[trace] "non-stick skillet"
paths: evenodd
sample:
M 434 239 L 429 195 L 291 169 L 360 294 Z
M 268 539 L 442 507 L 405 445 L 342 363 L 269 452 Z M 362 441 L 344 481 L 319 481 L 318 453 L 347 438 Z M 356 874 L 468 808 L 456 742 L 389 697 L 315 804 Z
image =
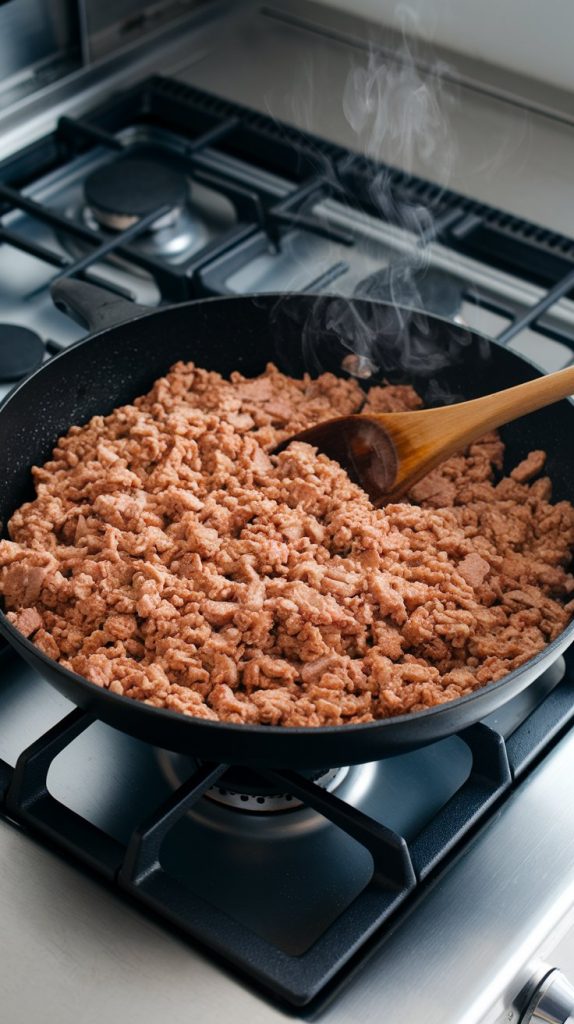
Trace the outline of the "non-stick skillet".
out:
M 96 413 L 104 414 L 142 393 L 179 358 L 226 375 L 237 369 L 247 376 L 259 374 L 271 359 L 292 376 L 329 370 L 341 376 L 351 369 L 370 385 L 383 380 L 412 382 L 428 404 L 478 396 L 536 377 L 540 371 L 516 354 L 460 326 L 430 316 L 367 301 L 305 295 L 213 298 L 149 312 L 83 282 L 60 281 L 53 290 L 57 304 L 96 332 L 47 363 L 9 395 L 0 408 L 0 519 L 5 524 L 16 507 L 32 496 L 30 466 L 46 461 L 57 439 L 70 425 L 83 423 Z M 427 743 L 470 726 L 531 684 L 574 639 L 574 623 L 542 652 L 503 679 L 457 701 L 411 715 L 358 725 L 306 729 L 227 724 L 192 718 L 120 697 L 61 667 L 20 634 L 0 612 L 0 630 L 23 658 L 68 699 L 111 725 L 158 746 L 223 763 L 309 768 L 365 762 Z M 510 467 L 535 447 L 548 451 L 548 472 L 554 483 L 554 498 L 574 500 L 574 404 L 567 400 L 508 425 L 503 432 Z

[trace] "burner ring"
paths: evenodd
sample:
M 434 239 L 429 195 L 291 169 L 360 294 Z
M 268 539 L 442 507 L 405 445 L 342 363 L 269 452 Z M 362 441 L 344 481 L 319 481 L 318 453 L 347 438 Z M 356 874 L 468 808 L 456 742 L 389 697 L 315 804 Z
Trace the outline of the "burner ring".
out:
M 156 161 L 131 157 L 123 157 L 97 168 L 87 177 L 84 184 L 84 196 L 87 204 L 98 224 L 112 230 L 125 230 L 156 210 L 168 206 L 169 210 L 155 220 L 152 230 L 158 230 L 175 223 L 189 196 L 189 185 L 186 177 L 165 164 Z

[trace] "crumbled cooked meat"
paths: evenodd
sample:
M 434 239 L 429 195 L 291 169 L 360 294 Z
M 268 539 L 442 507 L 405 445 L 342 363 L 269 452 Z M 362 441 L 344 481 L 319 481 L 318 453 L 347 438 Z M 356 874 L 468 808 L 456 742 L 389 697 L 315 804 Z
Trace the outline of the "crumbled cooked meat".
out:
M 536 450 L 529 453 L 528 457 L 512 470 L 511 477 L 520 483 L 524 483 L 529 481 L 540 474 L 546 462 L 546 453 L 540 450 Z
M 490 570 L 490 566 L 488 562 L 478 554 L 475 551 L 465 556 L 465 557 L 459 564 L 458 568 L 460 573 L 464 578 L 468 584 L 475 588 L 481 585 Z
M 507 477 L 500 477 L 504 448 L 498 434 L 490 434 L 441 465 L 413 488 L 409 501 L 378 510 L 338 465 L 305 444 L 293 443 L 278 456 L 268 454 L 281 440 L 326 418 L 360 411 L 418 408 L 421 399 L 407 386 L 374 387 L 366 396 L 356 382 L 325 374 L 316 380 L 288 378 L 270 365 L 262 376 L 249 380 L 236 373 L 229 380 L 180 362 L 143 397 L 68 433 L 58 443 L 49 462 L 33 471 L 37 497 L 17 510 L 9 523 L 10 540 L 0 541 L 0 589 L 11 621 L 51 657 L 110 691 L 199 718 L 288 726 L 314 726 L 369 721 L 451 701 L 509 673 L 560 633 L 574 613 L 574 580 L 568 571 L 574 539 L 574 509 L 567 501 L 552 505 L 549 479 L 532 480 L 543 468 L 544 454 L 534 451 Z
M 371 386 L 362 411 L 369 412 L 391 412 L 413 410 L 423 407 L 422 399 L 410 385 L 388 385 L 382 386 Z
M 9 612 L 7 617 L 25 637 L 30 636 L 42 626 L 42 619 L 36 608 L 24 608 L 17 612 Z

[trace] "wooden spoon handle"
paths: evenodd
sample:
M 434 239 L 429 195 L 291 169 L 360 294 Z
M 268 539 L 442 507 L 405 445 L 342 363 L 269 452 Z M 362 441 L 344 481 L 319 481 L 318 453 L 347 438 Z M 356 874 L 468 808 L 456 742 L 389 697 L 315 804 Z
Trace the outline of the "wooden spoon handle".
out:
M 399 457 L 399 468 L 392 492 L 393 497 L 401 496 L 414 483 L 442 461 L 487 433 L 519 417 L 574 394 L 574 365 L 565 369 L 481 398 L 445 407 L 413 413 L 381 414 L 381 421 L 395 443 Z M 424 422 L 417 425 L 418 415 L 425 417 Z

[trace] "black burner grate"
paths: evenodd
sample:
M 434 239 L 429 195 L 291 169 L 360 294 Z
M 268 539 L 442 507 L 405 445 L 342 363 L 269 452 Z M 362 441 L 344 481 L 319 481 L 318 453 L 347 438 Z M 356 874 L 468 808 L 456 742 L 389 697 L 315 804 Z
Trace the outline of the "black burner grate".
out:
M 372 854 L 373 870 L 371 879 L 355 899 L 303 954 L 293 956 L 256 934 L 187 888 L 161 864 L 160 851 L 168 834 L 228 769 L 227 765 L 202 764 L 150 817 L 135 829 L 125 845 L 55 799 L 48 790 L 47 779 L 52 762 L 94 721 L 86 712 L 75 710 L 21 753 L 14 770 L 0 761 L 0 790 L 7 816 L 62 850 L 193 939 L 199 940 L 251 977 L 272 995 L 299 1007 L 315 998 L 380 926 L 387 921 L 431 873 L 514 784 L 574 718 L 574 652 L 553 667 L 548 696 L 507 736 L 491 721 L 474 726 L 459 737 L 470 750 L 473 762 L 468 778 L 432 820 L 410 841 L 296 772 L 257 769 L 264 781 L 275 783 L 351 837 Z

